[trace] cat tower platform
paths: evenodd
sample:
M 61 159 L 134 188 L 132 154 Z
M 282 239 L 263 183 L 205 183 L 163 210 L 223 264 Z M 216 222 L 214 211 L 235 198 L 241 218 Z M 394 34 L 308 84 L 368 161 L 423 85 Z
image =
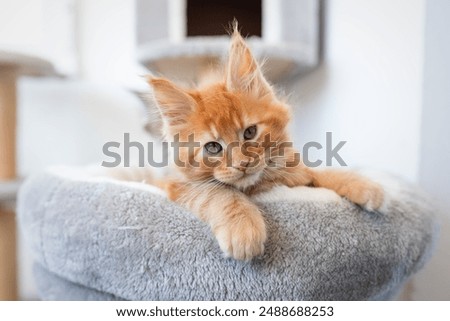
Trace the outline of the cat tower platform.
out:
M 192 81 L 196 82 L 200 76 L 210 68 L 215 66 L 219 66 L 228 50 L 229 44 L 229 37 L 225 36 L 218 37 L 195 37 L 187 39 L 182 42 L 171 42 L 167 40 L 154 41 L 150 44 L 141 46 L 138 52 L 138 59 L 143 65 L 157 74 L 161 74 L 171 79 L 176 79 L 187 82 Z M 281 46 L 273 44 L 269 44 L 265 43 L 259 38 L 254 37 L 246 40 L 251 48 L 254 55 L 259 61 L 264 61 L 263 68 L 265 77 L 273 83 L 289 79 L 298 75 L 304 74 L 314 69 L 318 63 L 316 58 L 310 53 L 310 48 L 294 43 L 286 43 Z
M 378 174 L 370 176 L 385 188 L 386 201 L 380 213 L 368 212 L 325 189 L 302 187 L 293 188 L 277 187 L 253 199 L 263 211 L 268 230 L 265 254 L 247 263 L 224 257 L 209 227 L 188 211 L 169 201 L 161 190 L 143 183 L 116 181 L 109 178 L 91 177 L 85 169 L 57 168 L 29 178 L 19 192 L 18 212 L 21 231 L 35 256 L 34 272 L 40 298 L 46 300 L 383 300 L 395 298 L 409 278 L 421 268 L 430 257 L 437 234 L 437 228 L 434 210 L 429 201 L 413 187 L 396 178 Z
M 248 38 L 247 42 L 258 60 L 266 62 L 263 69 L 268 80 L 279 84 L 308 73 L 319 65 L 322 57 L 322 38 L 324 12 L 322 1 L 312 0 L 217 0 L 213 1 L 195 0 L 137 0 L 137 60 L 156 75 L 160 75 L 186 83 L 196 82 L 203 72 L 212 66 L 218 65 L 227 51 L 229 44 L 227 33 L 233 20 L 238 21 L 241 34 Z

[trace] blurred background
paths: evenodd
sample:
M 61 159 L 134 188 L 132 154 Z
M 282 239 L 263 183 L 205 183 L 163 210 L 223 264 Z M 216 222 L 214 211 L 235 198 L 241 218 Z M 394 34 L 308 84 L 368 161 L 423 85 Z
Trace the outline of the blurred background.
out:
M 348 141 L 340 154 L 349 166 L 379 169 L 393 173 L 419 185 L 433 197 L 440 211 L 441 235 L 431 262 L 414 278 L 407 297 L 414 300 L 450 300 L 450 169 L 450 33 L 450 0 L 255 0 L 247 1 L 161 0 L 0 0 L 0 299 L 37 299 L 31 271 L 32 254 L 24 247 L 20 230 L 15 243 L 14 195 L 20 180 L 55 164 L 75 165 L 100 164 L 104 158 L 101 147 L 108 141 L 122 141 L 124 132 L 130 133 L 131 139 L 146 142 L 150 137 L 144 129 L 147 108 L 139 96 L 148 89 L 141 76 L 152 72 L 177 78 L 181 82 L 193 82 L 202 68 L 221 59 L 227 48 L 225 28 L 233 17 L 237 18 L 256 55 L 268 61 L 265 68 L 270 80 L 289 96 L 294 112 L 292 127 L 294 144 L 299 147 L 311 140 L 325 144 L 325 132 L 333 132 L 333 141 Z M 311 158 L 324 156 L 319 152 Z M 17 247 L 17 261 L 13 260 Z

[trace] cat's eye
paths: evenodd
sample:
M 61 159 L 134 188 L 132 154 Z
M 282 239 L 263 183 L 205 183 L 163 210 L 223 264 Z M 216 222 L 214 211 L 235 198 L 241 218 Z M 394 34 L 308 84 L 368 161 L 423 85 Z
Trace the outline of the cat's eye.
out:
M 222 147 L 220 143 L 216 142 L 209 142 L 204 145 L 205 150 L 211 155 L 215 155 L 221 152 L 222 151 Z
M 256 125 L 252 125 L 246 129 L 245 130 L 243 135 L 245 140 L 249 140 L 254 138 L 256 135 L 257 130 Z

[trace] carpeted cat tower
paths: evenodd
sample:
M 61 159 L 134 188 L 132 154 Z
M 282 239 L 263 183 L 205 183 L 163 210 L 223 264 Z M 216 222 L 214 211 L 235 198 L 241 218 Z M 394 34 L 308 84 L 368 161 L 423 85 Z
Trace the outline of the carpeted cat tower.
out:
M 186 210 L 168 200 L 161 190 L 143 183 L 116 181 L 109 178 L 92 177 L 82 169 L 61 168 L 47 171 L 28 180 L 19 192 L 18 211 L 21 229 L 35 259 L 34 271 L 40 298 L 46 300 L 385 300 L 394 298 L 411 276 L 419 270 L 429 258 L 436 236 L 436 225 L 433 208 L 424 196 L 406 183 L 392 177 L 372 176 L 384 187 L 387 198 L 381 213 L 368 212 L 325 189 L 302 187 L 293 188 L 277 187 L 254 199 L 263 210 L 268 229 L 268 239 L 264 255 L 249 262 L 243 262 L 224 257 L 208 226 Z
M 239 23 L 241 33 L 247 40 L 256 58 L 265 60 L 264 73 L 268 80 L 278 83 L 309 72 L 319 65 L 321 52 L 321 29 L 323 17 L 323 8 L 322 1 L 312 0 L 217 0 L 213 1 L 195 0 L 137 0 L 137 30 L 138 60 L 151 71 L 157 74 L 186 83 L 195 82 L 205 70 L 219 63 L 227 51 L 229 44 L 227 29 L 230 30 L 230 22 L 236 19 Z

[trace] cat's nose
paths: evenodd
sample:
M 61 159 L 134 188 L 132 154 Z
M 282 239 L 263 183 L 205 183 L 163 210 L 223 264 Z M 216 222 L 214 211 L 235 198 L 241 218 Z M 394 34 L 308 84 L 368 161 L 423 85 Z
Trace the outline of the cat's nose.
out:
M 244 172 L 246 171 L 248 166 L 250 162 L 249 160 L 242 160 L 239 165 L 240 166 L 237 166 L 233 167 L 239 170 Z

